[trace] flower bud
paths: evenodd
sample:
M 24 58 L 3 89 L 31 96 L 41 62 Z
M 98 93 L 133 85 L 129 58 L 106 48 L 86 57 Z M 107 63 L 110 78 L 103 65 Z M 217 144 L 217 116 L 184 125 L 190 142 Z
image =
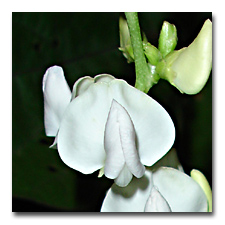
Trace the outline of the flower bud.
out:
M 149 43 L 143 43 L 144 52 L 148 60 L 151 65 L 157 65 L 157 64 L 162 58 L 161 54 L 157 48 Z
M 181 93 L 192 94 L 196 94 L 202 90 L 206 83 L 209 77 L 211 71 L 212 65 L 212 23 L 208 18 L 205 22 L 201 30 L 195 40 L 187 47 L 171 53 L 166 56 L 164 60 L 157 64 L 156 70 L 161 78 L 168 80 L 172 85 L 179 89 Z
M 168 23 L 170 22 L 164 21 L 160 34 L 159 39 L 158 48 L 162 54 L 163 58 L 164 57 L 169 53 L 174 50 L 177 44 L 177 31 L 175 25 Z
M 127 22 L 126 21 L 124 18 L 120 17 L 119 20 L 119 25 L 120 41 L 120 45 L 119 50 L 123 52 L 124 57 L 127 59 L 128 63 L 130 63 L 134 61 L 134 57 L 133 50 L 131 43 L 130 34 Z
M 200 186 L 203 190 L 207 198 L 208 204 L 208 211 L 211 212 L 212 212 L 212 192 L 209 184 L 205 176 L 199 171 L 195 169 L 194 168 L 191 172 L 191 176 Z

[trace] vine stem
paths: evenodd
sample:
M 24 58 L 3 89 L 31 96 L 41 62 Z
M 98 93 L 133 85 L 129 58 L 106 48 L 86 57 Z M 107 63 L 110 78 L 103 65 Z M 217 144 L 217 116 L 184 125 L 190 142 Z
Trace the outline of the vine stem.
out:
M 150 70 L 146 61 L 145 54 L 144 56 L 143 44 L 141 34 L 137 12 L 125 12 L 125 14 L 127 21 L 130 34 L 132 47 L 133 49 L 135 66 L 136 78 L 135 87 L 140 90 L 146 93 L 148 92 L 150 88 L 154 85 L 151 74 Z

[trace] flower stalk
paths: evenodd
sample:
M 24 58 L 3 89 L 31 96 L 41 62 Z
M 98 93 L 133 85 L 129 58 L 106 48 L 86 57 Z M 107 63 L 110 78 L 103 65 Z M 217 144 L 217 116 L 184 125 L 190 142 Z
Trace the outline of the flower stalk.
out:
M 146 93 L 148 92 L 151 87 L 155 84 L 154 78 L 147 64 L 146 59 L 144 54 L 143 45 L 140 28 L 138 18 L 137 12 L 125 12 L 125 14 L 127 21 L 131 39 L 132 49 L 133 47 L 134 59 L 135 65 L 136 79 L 135 87 L 140 90 Z

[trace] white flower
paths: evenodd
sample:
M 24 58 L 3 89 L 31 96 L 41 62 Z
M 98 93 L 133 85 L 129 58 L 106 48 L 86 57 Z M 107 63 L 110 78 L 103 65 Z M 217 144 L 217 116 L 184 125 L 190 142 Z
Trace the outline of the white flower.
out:
M 134 178 L 131 182 L 127 187 L 122 188 L 114 184 L 112 186 L 107 193 L 102 205 L 101 212 L 207 212 L 207 199 L 202 189 L 191 177 L 180 171 L 173 168 L 166 167 L 162 167 L 153 172 L 146 170 L 145 174 L 142 178 L 138 179 Z
M 126 186 L 131 180 L 133 175 L 139 178 L 144 175 L 145 169 L 143 165 L 151 166 L 167 153 L 173 144 L 175 136 L 175 131 L 173 123 L 167 112 L 154 100 L 142 92 L 129 85 L 123 80 L 119 80 L 110 75 L 102 74 L 94 78 L 88 77 L 81 78 L 74 84 L 72 94 L 70 95 L 71 103 L 68 97 L 62 105 L 60 100 L 57 107 L 45 109 L 45 114 L 49 114 L 53 112 L 58 115 L 57 110 L 65 111 L 55 125 L 55 120 L 51 120 L 49 115 L 45 115 L 45 128 L 54 127 L 58 130 L 57 139 L 57 145 L 59 154 L 61 158 L 68 166 L 85 174 L 89 174 L 104 167 L 105 176 L 112 179 L 120 186 Z M 52 96 L 60 96 L 62 89 L 68 86 L 64 86 L 53 90 L 60 93 L 52 93 Z M 49 83 L 53 78 L 55 73 L 49 77 Z M 58 67 L 54 67 L 54 70 L 62 70 Z M 46 85 L 44 94 L 48 92 Z M 57 97 L 52 100 L 57 102 Z M 64 82 L 63 78 L 58 82 Z

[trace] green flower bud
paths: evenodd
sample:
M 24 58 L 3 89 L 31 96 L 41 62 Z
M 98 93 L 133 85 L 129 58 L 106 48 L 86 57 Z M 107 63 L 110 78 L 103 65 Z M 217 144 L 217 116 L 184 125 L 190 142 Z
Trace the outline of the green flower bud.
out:
M 206 178 L 205 177 L 200 171 L 193 169 L 191 172 L 191 177 L 200 185 L 204 192 L 207 198 L 208 202 L 208 212 L 212 212 L 212 192 L 209 184 Z
M 144 52 L 148 60 L 151 65 L 157 65 L 157 64 L 162 58 L 161 54 L 157 48 L 149 43 L 143 43 Z
M 127 59 L 128 63 L 130 63 L 134 61 L 134 57 L 133 50 L 131 43 L 130 34 L 127 22 L 124 18 L 120 17 L 119 20 L 119 25 L 120 41 L 120 45 L 119 50 L 123 52 L 124 57 Z
M 167 80 L 178 89 L 183 93 L 190 94 L 196 94 L 202 90 L 206 83 L 209 77 L 211 71 L 212 65 L 212 23 L 208 18 L 205 22 L 201 30 L 196 38 L 188 47 L 172 52 L 166 56 L 164 60 L 157 64 L 156 70 L 160 77 Z
M 177 44 L 177 31 L 175 25 L 168 23 L 170 22 L 164 21 L 160 34 L 159 39 L 158 48 L 160 52 L 161 52 L 163 57 L 164 57 L 172 51 L 174 50 Z

